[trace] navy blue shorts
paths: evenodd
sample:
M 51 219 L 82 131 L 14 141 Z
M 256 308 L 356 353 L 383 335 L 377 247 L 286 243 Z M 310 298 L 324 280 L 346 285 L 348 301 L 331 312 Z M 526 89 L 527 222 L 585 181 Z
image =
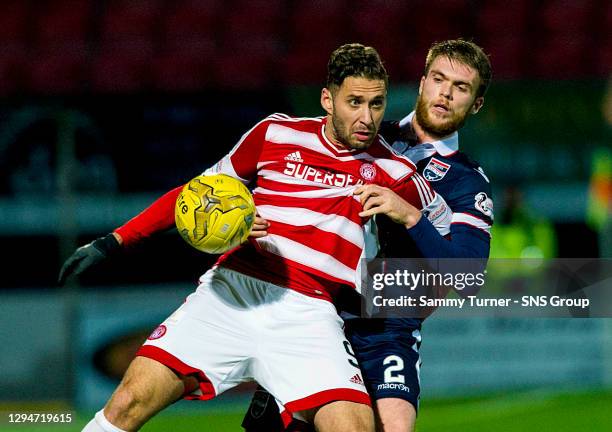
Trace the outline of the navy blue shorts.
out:
M 353 348 L 357 359 L 360 365 L 368 391 L 374 400 L 385 398 L 398 398 L 408 401 L 418 410 L 418 406 L 420 394 L 420 381 L 419 377 L 421 363 L 419 351 L 421 340 L 421 320 L 413 319 L 363 319 L 357 318 L 345 320 L 345 333 Z

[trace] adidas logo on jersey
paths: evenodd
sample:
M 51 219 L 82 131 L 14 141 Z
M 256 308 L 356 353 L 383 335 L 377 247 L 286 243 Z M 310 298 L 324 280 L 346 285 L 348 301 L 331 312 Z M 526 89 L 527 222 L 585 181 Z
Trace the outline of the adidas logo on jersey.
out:
M 304 162 L 299 151 L 297 151 L 292 153 L 291 153 L 284 158 L 285 160 L 299 162 Z
M 362 385 L 364 384 L 362 379 L 359 374 L 356 374 L 349 380 L 353 383 Z

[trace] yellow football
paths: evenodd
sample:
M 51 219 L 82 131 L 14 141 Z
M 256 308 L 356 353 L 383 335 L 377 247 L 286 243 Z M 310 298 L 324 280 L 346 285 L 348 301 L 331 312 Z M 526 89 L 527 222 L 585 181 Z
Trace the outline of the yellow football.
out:
M 200 251 L 212 254 L 221 254 L 239 245 L 246 240 L 250 233 L 256 213 L 254 201 L 249 189 L 239 180 L 224 174 L 202 175 L 196 177 L 184 186 L 176 201 L 175 214 L 175 220 L 178 231 L 184 240 L 189 244 Z

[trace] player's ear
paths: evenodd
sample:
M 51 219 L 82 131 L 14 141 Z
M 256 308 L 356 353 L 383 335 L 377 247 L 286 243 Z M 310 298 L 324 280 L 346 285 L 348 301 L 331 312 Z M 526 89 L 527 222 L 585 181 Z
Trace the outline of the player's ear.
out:
M 481 97 L 476 98 L 473 105 L 472 106 L 471 112 L 472 114 L 476 114 L 482 107 L 484 103 L 484 97 L 481 96 Z
M 420 80 L 419 89 L 418 93 L 419 95 L 423 92 L 422 91 L 424 84 L 425 80 L 425 76 L 422 76 Z
M 323 88 L 321 92 L 321 105 L 328 115 L 332 115 L 333 113 L 333 96 L 331 91 L 327 88 Z

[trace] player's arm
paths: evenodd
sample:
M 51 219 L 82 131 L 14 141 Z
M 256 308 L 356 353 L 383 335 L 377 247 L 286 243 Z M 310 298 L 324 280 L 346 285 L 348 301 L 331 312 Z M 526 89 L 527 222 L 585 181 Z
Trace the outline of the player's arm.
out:
M 364 209 L 359 215 L 365 217 L 377 214 L 385 214 L 395 222 L 404 225 L 424 256 L 430 258 L 488 258 L 490 243 L 490 230 L 493 220 L 493 211 L 489 184 L 476 173 L 471 176 L 466 176 L 456 185 L 453 197 L 449 199 L 448 205 L 452 213 L 450 221 L 450 229 L 445 230 L 436 225 L 438 218 L 432 218 L 431 209 L 426 210 L 430 217 L 422 217 L 423 211 L 390 189 L 374 185 L 363 186 L 354 192 L 359 195 Z M 422 203 L 429 207 L 441 196 L 437 195 L 430 203 Z M 443 217 L 447 220 L 448 214 Z
M 451 223 L 451 231 L 449 237 L 441 236 L 439 233 L 427 219 L 423 218 L 416 224 L 407 230 L 408 233 L 415 242 L 424 257 L 439 258 L 488 258 L 490 246 L 490 236 L 478 228 Z
M 407 231 L 425 257 L 446 258 L 488 258 L 490 247 L 490 231 L 493 221 L 493 205 L 490 186 L 481 174 L 474 171 L 469 175 L 464 175 L 455 185 L 452 193 L 447 196 L 448 203 L 452 211 L 452 216 L 450 228 L 450 237 L 442 237 L 425 219 L 421 220 Z
M 425 258 L 428 258 L 429 264 L 440 272 L 451 273 L 468 273 L 475 274 L 484 272 L 486 268 L 490 249 L 490 229 L 493 222 L 493 204 L 490 198 L 490 184 L 479 174 L 473 171 L 472 175 L 463 176 L 455 185 L 454 189 L 448 197 L 449 204 L 453 212 L 450 237 L 442 237 L 425 218 L 407 231 Z M 458 290 L 457 293 L 462 296 L 475 295 L 480 287 L 476 286 L 470 289 Z
M 61 286 L 69 276 L 80 274 L 88 268 L 113 255 L 125 247 L 133 245 L 157 232 L 164 231 L 174 226 L 174 209 L 176 200 L 183 186 L 173 189 L 162 196 L 142 212 L 111 233 L 79 248 L 65 261 L 60 271 L 58 282 Z
M 63 284 L 69 276 L 80 274 L 87 269 L 119 251 L 125 247 L 133 245 L 158 232 L 164 231 L 174 226 L 175 222 L 174 211 L 176 200 L 184 185 L 182 185 L 164 194 L 149 207 L 113 232 L 77 249 L 64 263 L 59 274 L 58 283 Z M 237 178 L 246 183 L 256 174 L 257 164 L 269 122 L 269 118 L 254 126 L 251 130 L 244 134 L 228 155 L 204 172 L 205 175 L 221 173 L 230 175 Z
M 358 196 L 363 207 L 360 217 L 371 217 L 377 214 L 385 214 L 395 222 L 403 225 L 407 228 L 413 227 L 425 216 L 442 235 L 448 234 L 451 217 L 451 210 L 443 198 L 433 190 L 426 180 L 419 174 L 415 172 L 400 180 L 391 188 L 370 184 L 358 187 L 353 194 Z

